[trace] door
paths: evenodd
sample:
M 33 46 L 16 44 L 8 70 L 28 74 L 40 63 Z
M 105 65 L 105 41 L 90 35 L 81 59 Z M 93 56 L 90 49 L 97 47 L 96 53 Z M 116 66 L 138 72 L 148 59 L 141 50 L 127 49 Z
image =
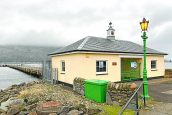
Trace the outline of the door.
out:
M 140 73 L 140 68 L 141 62 L 140 64 L 138 59 L 133 59 L 123 58 L 125 59 L 121 59 L 121 80 L 123 81 L 128 80 L 126 81 L 130 80 L 134 80 L 139 79 L 141 78 Z

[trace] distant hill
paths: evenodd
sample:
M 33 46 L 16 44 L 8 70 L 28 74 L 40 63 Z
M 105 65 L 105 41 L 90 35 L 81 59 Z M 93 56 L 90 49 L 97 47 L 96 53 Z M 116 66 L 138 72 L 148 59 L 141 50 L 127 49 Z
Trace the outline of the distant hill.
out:
M 26 62 L 38 61 L 42 61 L 49 58 L 48 57 L 47 55 L 52 52 L 56 50 L 61 47 L 51 47 L 35 46 L 0 46 L 0 62 L 21 62 L 25 61 Z

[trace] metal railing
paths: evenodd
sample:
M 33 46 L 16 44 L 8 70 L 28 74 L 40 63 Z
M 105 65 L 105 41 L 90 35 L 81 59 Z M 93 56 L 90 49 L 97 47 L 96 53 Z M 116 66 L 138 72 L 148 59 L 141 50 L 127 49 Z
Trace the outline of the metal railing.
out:
M 119 113 L 118 115 L 122 115 L 123 113 L 127 108 L 131 102 L 131 101 L 135 99 L 135 109 L 134 110 L 136 115 L 139 115 L 139 112 L 142 106 L 142 101 L 144 103 L 144 107 L 146 107 L 146 103 L 145 98 L 144 96 L 141 96 L 141 100 L 140 98 L 141 101 L 139 106 L 139 97 L 138 93 L 142 86 L 143 88 L 143 92 L 142 90 L 143 95 L 144 95 L 144 91 L 143 82 L 142 82 L 135 92 L 133 94 L 131 97 L 123 107 Z

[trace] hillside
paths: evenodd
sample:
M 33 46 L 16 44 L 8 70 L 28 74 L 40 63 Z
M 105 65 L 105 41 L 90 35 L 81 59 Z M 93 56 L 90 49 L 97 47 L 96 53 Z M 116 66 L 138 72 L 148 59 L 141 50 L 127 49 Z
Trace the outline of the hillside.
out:
M 0 46 L 0 62 L 20 62 L 24 61 L 28 62 L 37 61 L 43 61 L 43 60 L 48 58 L 48 56 L 47 55 L 55 50 L 56 50 L 60 47 L 51 47 L 35 46 Z

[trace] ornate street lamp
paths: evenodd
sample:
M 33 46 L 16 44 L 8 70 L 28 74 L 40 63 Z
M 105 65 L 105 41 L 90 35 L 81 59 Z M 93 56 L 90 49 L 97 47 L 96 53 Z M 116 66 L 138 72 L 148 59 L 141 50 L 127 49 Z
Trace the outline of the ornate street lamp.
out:
M 144 48 L 143 46 L 144 56 L 144 61 L 143 76 L 143 95 L 145 99 L 149 98 L 148 91 L 148 85 L 147 76 L 146 61 L 146 39 L 149 37 L 146 36 L 146 32 L 148 28 L 149 21 L 146 21 L 146 19 L 144 17 L 142 22 L 140 22 L 141 29 L 143 33 L 143 35 L 141 36 L 143 39 Z

